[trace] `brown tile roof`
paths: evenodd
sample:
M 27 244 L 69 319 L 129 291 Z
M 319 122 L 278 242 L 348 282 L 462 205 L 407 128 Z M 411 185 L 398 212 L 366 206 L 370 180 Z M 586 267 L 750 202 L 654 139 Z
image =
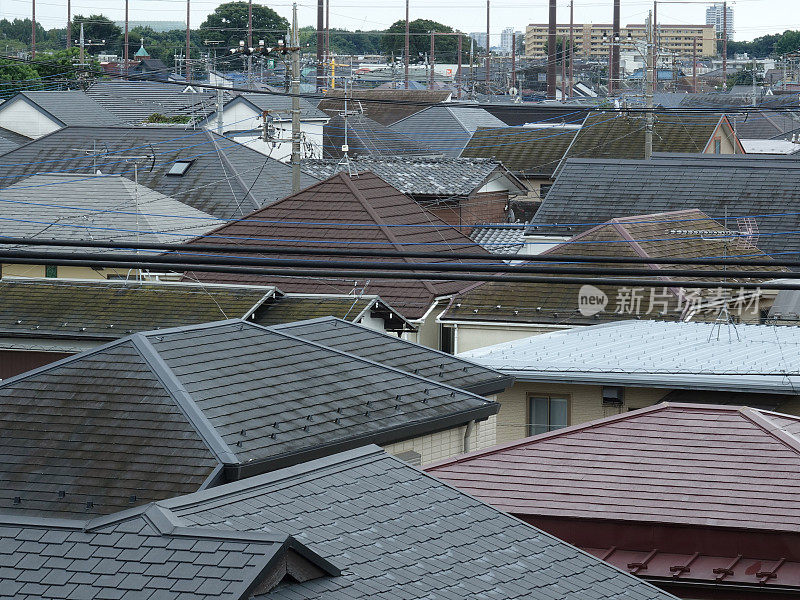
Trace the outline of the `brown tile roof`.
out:
M 262 244 L 267 240 L 273 246 L 321 248 L 318 256 L 297 258 L 337 260 L 325 255 L 323 247 L 349 249 L 360 248 L 446 252 L 455 251 L 488 253 L 457 229 L 445 223 L 372 173 L 366 172 L 354 177 L 341 173 L 297 193 L 239 220 L 223 226 L 196 241 L 228 244 L 232 246 Z M 468 287 L 469 283 L 453 281 L 402 280 L 379 279 L 370 281 L 363 293 L 379 296 L 406 318 L 419 318 L 426 312 L 435 298 L 453 294 Z M 314 279 L 285 276 L 266 277 L 232 274 L 194 273 L 193 277 L 201 280 L 229 283 L 273 283 L 285 292 L 308 293 L 347 294 L 365 287 L 366 277 L 357 282 L 350 279 Z M 383 262 L 391 262 L 397 259 L 371 259 Z M 440 262 L 454 262 L 444 256 Z M 426 263 L 438 261 L 423 258 Z
M 800 532 L 800 514 L 797 510 L 797 499 L 800 495 L 800 418 L 743 407 L 665 403 L 529 438 L 433 465 L 427 472 L 510 514 L 741 528 L 745 529 Z
M 622 257 L 683 258 L 710 258 L 734 254 L 763 258 L 767 256 L 745 238 L 718 237 L 733 234 L 723 226 L 697 209 L 615 219 L 584 232 L 549 250 L 543 254 L 574 256 L 589 255 Z M 577 310 L 580 284 L 545 284 L 486 282 L 474 285 L 454 298 L 442 318 L 447 320 L 500 321 L 558 324 L 596 324 L 601 321 L 636 318 L 637 314 L 616 314 L 612 305 L 620 295 L 621 286 L 596 285 L 610 300 L 607 310 L 591 317 L 582 316 Z M 667 316 L 651 313 L 648 318 L 679 318 L 678 289 L 670 287 L 669 269 L 690 268 L 685 265 L 658 265 L 653 276 L 664 280 L 667 305 Z M 645 265 L 625 265 L 593 264 L 597 267 L 645 268 Z M 758 270 L 774 270 L 777 278 L 786 270 L 777 266 Z M 704 297 L 714 294 L 716 289 L 703 290 Z M 650 292 L 648 288 L 644 304 L 648 303 Z M 703 265 L 692 265 L 691 268 L 703 269 Z
M 378 89 L 371 90 L 360 90 L 350 93 L 352 98 L 348 103 L 348 110 L 361 108 L 364 115 L 381 124 L 387 126 L 424 109 L 430 105 L 446 101 L 453 93 L 449 91 Z M 329 90 L 319 104 L 318 108 L 332 117 L 337 115 L 344 110 L 344 92 L 340 90 Z

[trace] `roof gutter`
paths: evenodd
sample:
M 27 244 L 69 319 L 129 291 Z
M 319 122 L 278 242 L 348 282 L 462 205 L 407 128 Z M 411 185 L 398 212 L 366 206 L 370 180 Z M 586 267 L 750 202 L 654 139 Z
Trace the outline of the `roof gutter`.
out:
M 400 442 L 465 425 L 471 421 L 482 421 L 499 412 L 500 404 L 495 402 L 487 402 L 483 406 L 428 420 L 420 421 L 354 437 L 345 440 L 320 445 L 298 452 L 291 452 L 261 460 L 253 461 L 243 464 L 228 464 L 224 466 L 226 482 L 232 482 L 273 471 L 371 444 L 382 445 Z

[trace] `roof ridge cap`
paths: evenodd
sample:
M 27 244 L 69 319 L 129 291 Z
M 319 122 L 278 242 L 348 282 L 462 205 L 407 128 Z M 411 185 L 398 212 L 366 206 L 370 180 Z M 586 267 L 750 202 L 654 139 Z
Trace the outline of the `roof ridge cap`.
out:
M 461 455 L 457 457 L 433 462 L 426 465 L 422 468 L 425 472 L 445 466 L 458 464 L 482 456 L 489 455 L 514 448 L 534 444 L 554 438 L 601 426 L 619 421 L 634 418 L 652 412 L 658 412 L 673 407 L 675 403 L 661 402 L 647 407 L 583 423 L 528 437 Z

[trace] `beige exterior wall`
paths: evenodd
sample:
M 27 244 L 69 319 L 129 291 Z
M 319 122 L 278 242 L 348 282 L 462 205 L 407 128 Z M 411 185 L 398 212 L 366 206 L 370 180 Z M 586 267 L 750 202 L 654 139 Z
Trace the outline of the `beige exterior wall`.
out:
M 118 278 L 125 278 L 136 279 L 138 270 L 105 268 L 98 270 L 89 267 L 57 266 L 57 278 L 62 279 L 85 279 L 83 280 Z M 44 265 L 2 264 L 2 276 L 13 277 L 46 278 L 46 269 Z M 182 278 L 180 273 L 145 273 L 144 278 L 151 281 L 178 281 Z
M 551 396 L 568 399 L 568 425 L 575 425 L 656 404 L 672 390 L 666 389 L 625 387 L 622 407 L 602 405 L 602 386 L 594 385 L 518 382 L 509 390 L 498 395 L 497 400 L 502 404 L 497 419 L 497 443 L 504 443 L 527 437 L 530 420 L 528 402 L 529 396 Z
M 717 55 L 716 34 L 713 26 L 699 25 L 658 25 L 659 54 L 671 56 L 674 52 L 679 58 L 692 58 L 694 39 L 697 38 L 697 52 L 699 57 L 711 57 Z M 612 24 L 577 24 L 572 27 L 577 56 L 598 59 L 607 59 L 609 55 L 610 41 L 602 41 L 604 32 L 609 40 L 612 35 Z M 548 32 L 548 24 L 532 24 L 527 26 L 525 36 L 526 58 L 544 58 L 546 54 L 546 44 Z M 645 41 L 645 25 L 629 25 L 621 29 L 620 35 L 622 51 L 635 49 L 636 43 Z M 569 25 L 557 25 L 557 37 L 569 37 Z M 632 35 L 628 42 L 628 31 Z
M 470 433 L 466 436 L 467 427 L 463 426 L 388 445 L 383 447 L 389 454 L 396 455 L 408 451 L 412 451 L 421 455 L 421 464 L 424 465 L 436 461 L 455 457 L 463 453 L 490 447 L 497 443 L 496 432 L 496 417 L 492 416 L 488 420 L 473 423 Z
M 488 346 L 529 337 L 568 328 L 569 327 L 548 327 L 543 325 L 517 326 L 512 327 L 505 324 L 494 325 L 490 324 L 445 324 L 449 327 L 455 327 L 457 331 L 455 338 L 455 354 Z

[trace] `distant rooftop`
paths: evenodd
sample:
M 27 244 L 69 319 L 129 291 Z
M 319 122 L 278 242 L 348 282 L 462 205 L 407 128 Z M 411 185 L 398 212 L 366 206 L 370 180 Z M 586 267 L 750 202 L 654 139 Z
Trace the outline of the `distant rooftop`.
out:
M 800 384 L 800 328 L 784 326 L 716 324 L 711 323 L 626 320 L 587 327 L 552 332 L 470 351 L 462 354 L 465 358 L 525 381 L 548 381 L 687 389 L 725 390 L 797 395 Z

